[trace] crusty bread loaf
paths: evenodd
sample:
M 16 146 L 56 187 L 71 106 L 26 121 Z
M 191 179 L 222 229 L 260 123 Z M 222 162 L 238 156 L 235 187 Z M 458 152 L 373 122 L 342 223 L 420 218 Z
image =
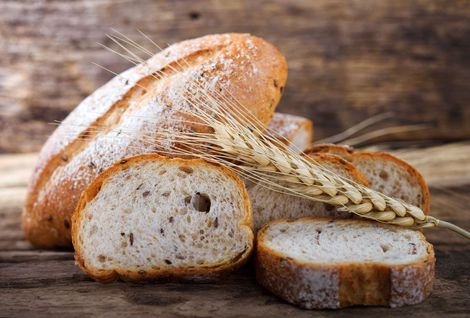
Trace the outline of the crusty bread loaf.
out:
M 98 281 L 109 281 L 119 278 L 127 280 L 145 280 L 169 276 L 198 278 L 216 275 L 235 268 L 246 261 L 253 247 L 252 217 L 248 195 L 243 183 L 234 172 L 226 168 L 211 164 L 199 159 L 170 159 L 153 154 L 145 154 L 120 161 L 101 174 L 83 193 L 72 218 L 72 235 L 76 261 L 83 271 Z
M 267 188 L 262 184 L 247 183 L 247 187 L 252 205 L 254 224 L 256 230 L 268 222 L 275 219 L 311 216 L 327 216 L 348 217 L 351 215 L 346 212 L 339 212 L 332 206 L 319 202 L 274 191 Z M 362 173 L 347 161 L 337 156 L 329 154 L 312 154 L 307 156 L 315 162 L 345 178 L 364 185 L 368 184 L 367 180 Z
M 312 146 L 306 153 L 312 154 L 325 153 L 335 154 L 349 161 L 365 175 L 369 182 L 369 187 L 391 197 L 399 199 L 419 207 L 427 214 L 430 208 L 430 198 L 429 189 L 423 177 L 418 170 L 406 162 L 388 153 L 383 152 L 357 151 L 348 146 L 325 144 Z
M 422 302 L 431 292 L 433 283 L 435 260 L 432 244 L 427 243 L 422 233 L 408 229 L 359 220 L 337 220 L 325 218 L 303 218 L 295 220 L 291 219 L 273 221 L 261 229 L 257 236 L 256 267 L 257 281 L 273 293 L 290 302 L 306 309 L 327 308 L 337 308 L 355 305 L 382 305 L 395 307 Z
M 294 151 L 301 152 L 310 147 L 313 141 L 313 122 L 307 118 L 283 113 L 275 113 L 268 127 L 271 132 L 275 133 L 276 137 L 283 141 Z
M 100 172 L 121 159 L 138 154 L 165 151 L 165 146 L 157 147 L 141 136 L 147 133 L 153 133 L 163 128 L 178 130 L 201 130 L 202 126 L 181 123 L 186 119 L 183 113 L 189 106 L 187 99 L 194 100 L 199 97 L 195 82 L 207 92 L 222 100 L 235 98 L 266 125 L 272 116 L 286 82 L 287 68 L 285 59 L 275 47 L 261 39 L 247 34 L 225 34 L 207 36 L 173 45 L 149 59 L 146 64 L 137 66 L 116 77 L 88 97 L 70 114 L 49 139 L 43 148 L 29 186 L 29 191 L 24 209 L 22 223 L 25 236 L 34 246 L 45 248 L 71 246 L 70 229 L 70 217 L 82 192 Z M 153 74 L 165 74 L 161 77 L 154 77 Z

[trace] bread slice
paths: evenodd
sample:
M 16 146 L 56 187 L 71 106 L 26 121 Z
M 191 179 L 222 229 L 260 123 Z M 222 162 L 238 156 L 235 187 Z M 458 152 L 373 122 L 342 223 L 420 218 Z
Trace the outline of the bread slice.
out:
M 408 229 L 360 220 L 336 220 L 328 218 L 302 218 L 297 220 L 289 219 L 273 221 L 261 229 L 257 234 L 256 273 L 258 282 L 272 292 L 289 302 L 307 309 L 326 308 L 337 308 L 355 305 L 382 305 L 395 307 L 422 302 L 431 292 L 433 283 L 435 260 L 433 248 L 425 239 L 422 233 Z
M 252 206 L 255 231 L 268 222 L 275 219 L 310 216 L 325 216 L 348 217 L 351 215 L 346 212 L 339 212 L 332 206 L 311 200 L 277 192 L 270 189 L 261 184 L 248 183 L 247 186 Z M 349 162 L 337 156 L 329 154 L 312 154 L 307 156 L 316 163 L 338 174 L 343 177 L 364 185 L 368 184 L 367 180 L 362 173 Z
M 83 271 L 96 280 L 105 282 L 120 278 L 133 281 L 171 276 L 180 277 L 208 277 L 236 268 L 246 261 L 253 247 L 252 216 L 248 195 L 242 182 L 231 170 L 196 159 L 170 159 L 153 154 L 146 154 L 122 160 L 105 171 L 83 192 L 72 218 L 72 237 L 76 261 Z
M 283 141 L 295 151 L 302 152 L 309 147 L 310 147 L 313 141 L 313 122 L 307 118 L 283 113 L 274 113 L 271 121 L 268 126 L 270 131 L 276 134 L 276 137 Z
M 430 208 L 430 196 L 429 189 L 423 177 L 418 170 L 406 162 L 388 153 L 383 152 L 357 151 L 348 146 L 326 144 L 324 145 L 316 145 L 305 152 L 309 154 L 322 153 L 328 153 L 338 155 L 352 163 L 356 167 L 366 176 L 369 181 L 369 187 L 375 190 L 419 207 L 427 214 Z

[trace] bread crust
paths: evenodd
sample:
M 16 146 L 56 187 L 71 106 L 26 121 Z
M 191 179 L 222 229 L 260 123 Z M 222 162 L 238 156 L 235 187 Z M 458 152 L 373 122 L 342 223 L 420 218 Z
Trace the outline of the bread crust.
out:
M 350 162 L 335 154 L 331 153 L 306 153 L 303 155 L 316 163 L 320 164 L 323 162 L 328 162 L 331 164 L 338 166 L 347 171 L 350 180 L 363 185 L 366 186 L 368 185 L 368 180 L 366 176 L 356 167 Z
M 163 128 L 178 130 L 183 129 L 202 130 L 200 126 L 191 124 L 181 125 L 181 120 L 187 119 L 179 110 L 181 100 L 175 94 L 182 84 L 192 82 L 195 74 L 199 74 L 198 84 L 218 92 L 218 96 L 229 99 L 234 98 L 243 105 L 263 123 L 268 123 L 280 98 L 287 76 L 287 65 L 284 57 L 274 46 L 259 38 L 246 34 L 232 34 L 212 35 L 178 43 L 167 48 L 149 59 L 145 65 L 136 66 L 115 77 L 84 100 L 63 122 L 44 145 L 31 179 L 22 218 L 22 225 L 25 236 L 34 246 L 42 248 L 71 247 L 70 226 L 70 216 L 75 208 L 81 193 L 99 173 L 120 159 L 142 153 L 158 152 L 163 150 L 140 139 L 142 133 L 155 132 Z M 131 133 L 126 139 L 115 137 L 130 128 Z M 165 75 L 161 78 L 154 78 L 154 74 L 160 72 Z
M 281 113 L 275 113 L 270 122 L 268 127 L 271 132 L 275 133 L 277 138 L 279 139 L 287 145 L 295 146 L 295 142 L 298 137 L 302 134 L 307 137 L 304 143 L 307 147 L 312 144 L 314 135 L 313 124 L 311 120 L 304 117 L 289 114 Z M 298 150 L 300 152 L 306 149 L 298 149 L 294 148 L 294 150 Z
M 429 188 L 424 178 L 418 170 L 408 163 L 401 159 L 391 154 L 383 152 L 378 152 L 360 151 L 353 154 L 353 162 L 362 158 L 365 157 L 373 158 L 375 160 L 383 160 L 393 162 L 397 165 L 406 170 L 414 180 L 416 180 L 420 187 L 422 193 L 421 208 L 425 214 L 428 214 L 430 209 L 430 195 Z
M 75 259 L 76 263 L 87 275 L 100 282 L 111 282 L 117 279 L 128 281 L 140 281 L 144 282 L 162 278 L 174 278 L 196 280 L 203 280 L 216 278 L 225 273 L 235 270 L 244 264 L 250 256 L 253 250 L 253 245 L 254 235 L 252 230 L 253 226 L 253 218 L 248 193 L 242 180 L 231 170 L 223 166 L 207 162 L 201 159 L 192 159 L 170 158 L 155 154 L 143 154 L 121 160 L 110 167 L 97 177 L 82 194 L 75 210 L 72 216 L 72 240 L 75 251 Z M 211 267 L 183 267 L 164 270 L 157 270 L 153 269 L 145 271 L 136 272 L 123 269 L 121 270 L 97 270 L 87 266 L 83 257 L 83 252 L 78 237 L 82 212 L 86 205 L 98 194 L 103 183 L 118 172 L 125 169 L 134 164 L 143 161 L 162 161 L 168 163 L 178 163 L 193 167 L 209 167 L 217 170 L 224 174 L 235 182 L 243 198 L 243 204 L 245 212 L 244 217 L 239 223 L 240 227 L 247 233 L 249 244 L 246 250 L 232 261 L 234 262 Z
M 432 245 L 426 241 L 424 236 L 420 231 L 416 232 L 426 244 L 428 253 L 425 257 L 411 264 L 390 265 L 382 262 L 366 263 L 346 263 L 324 264 L 293 259 L 268 247 L 265 243 L 265 232 L 272 224 L 284 222 L 304 222 L 319 220 L 341 222 L 352 224 L 357 223 L 367 224 L 373 222 L 362 220 L 336 220 L 332 218 L 316 217 L 307 217 L 298 219 L 282 219 L 273 221 L 265 225 L 257 234 L 256 249 L 256 277 L 258 282 L 273 293 L 286 300 L 303 308 L 310 309 L 317 309 L 326 308 L 333 309 L 356 305 L 384 305 L 394 307 L 419 303 L 429 296 L 432 290 L 435 261 L 434 251 Z M 392 228 L 397 226 L 382 224 L 378 226 Z
M 421 206 L 424 213 L 428 215 L 430 208 L 430 195 L 429 188 L 424 178 L 418 170 L 408 163 L 401 159 L 389 153 L 384 152 L 362 151 L 355 151 L 352 147 L 344 145 L 324 144 L 316 145 L 310 148 L 306 152 L 307 154 L 324 153 L 329 153 L 337 155 L 354 164 L 358 160 L 365 157 L 370 158 L 373 160 L 382 160 L 392 162 L 408 172 L 411 178 L 415 180 L 419 184 L 422 193 Z

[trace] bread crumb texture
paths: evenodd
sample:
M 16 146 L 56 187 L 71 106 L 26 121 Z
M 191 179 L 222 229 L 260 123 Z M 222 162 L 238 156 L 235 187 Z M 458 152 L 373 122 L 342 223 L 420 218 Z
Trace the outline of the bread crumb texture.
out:
M 353 262 L 385 262 L 389 264 L 405 264 L 414 262 L 427 255 L 427 245 L 415 231 L 406 229 L 387 228 L 371 223 L 359 223 L 352 225 L 345 222 L 341 223 L 337 222 L 318 221 L 305 223 L 298 222 L 273 224 L 265 234 L 266 244 L 269 248 L 281 251 L 287 256 L 306 262 L 310 261 L 322 264 Z
M 251 232 L 246 230 L 246 211 L 243 194 L 238 184 L 220 170 L 208 165 L 194 167 L 179 163 L 143 160 L 118 171 L 105 179 L 98 193 L 82 210 L 77 223 L 79 248 L 84 267 L 94 270 L 109 270 L 139 272 L 167 270 L 172 268 L 199 267 L 211 267 L 230 262 L 246 251 L 251 245 Z

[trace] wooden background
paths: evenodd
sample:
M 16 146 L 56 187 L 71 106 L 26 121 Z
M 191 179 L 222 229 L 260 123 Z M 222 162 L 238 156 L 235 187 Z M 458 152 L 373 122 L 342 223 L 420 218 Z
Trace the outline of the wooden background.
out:
M 420 139 L 449 140 L 470 138 L 470 0 L 381 0 L 337 0 L 259 1 L 245 0 L 215 1 L 91 0 L 62 1 L 2 0 L 0 6 L 0 152 L 24 152 L 37 150 L 55 127 L 47 123 L 62 119 L 86 96 L 112 76 L 89 62 L 96 62 L 118 72 L 130 66 L 121 59 L 105 51 L 97 43 L 111 44 L 104 36 L 113 27 L 139 40 L 136 29 L 140 29 L 161 45 L 211 33 L 234 32 L 249 32 L 271 41 L 286 55 L 290 68 L 287 88 L 279 109 L 285 112 L 304 115 L 315 120 L 317 137 L 321 138 L 338 132 L 374 114 L 393 111 L 395 115 L 387 125 L 426 123 L 429 127 L 419 132 L 395 134 L 386 138 L 411 140 Z

